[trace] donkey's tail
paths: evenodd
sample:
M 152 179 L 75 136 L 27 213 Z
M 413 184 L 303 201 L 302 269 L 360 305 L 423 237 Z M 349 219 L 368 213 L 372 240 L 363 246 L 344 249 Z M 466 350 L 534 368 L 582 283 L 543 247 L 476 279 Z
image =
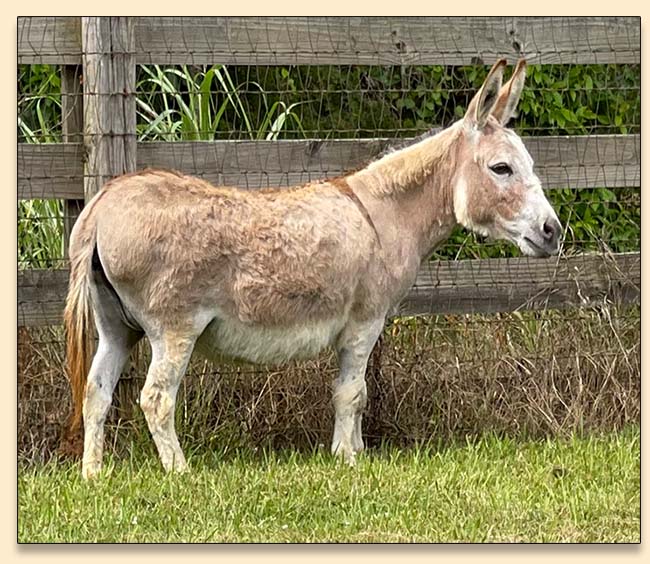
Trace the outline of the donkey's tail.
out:
M 67 375 L 70 383 L 72 399 L 72 411 L 62 438 L 60 449 L 61 453 L 76 456 L 82 453 L 82 415 L 86 381 L 92 358 L 94 341 L 94 330 L 90 288 L 92 272 L 92 257 L 96 244 L 97 230 L 95 218 L 91 212 L 93 207 L 92 203 L 83 210 L 72 231 L 70 245 L 70 282 L 64 312 L 64 321 L 66 340 Z

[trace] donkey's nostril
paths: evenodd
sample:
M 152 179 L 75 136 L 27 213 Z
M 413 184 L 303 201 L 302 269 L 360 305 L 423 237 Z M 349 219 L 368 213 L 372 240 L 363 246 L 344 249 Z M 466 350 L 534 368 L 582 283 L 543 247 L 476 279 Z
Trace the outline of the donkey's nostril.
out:
M 548 241 L 552 241 L 555 235 L 556 231 L 557 231 L 555 226 L 551 223 L 547 222 L 545 222 L 543 226 L 543 235 L 545 240 Z
M 554 218 L 552 218 L 546 221 L 545 221 L 542 227 L 542 235 L 543 239 L 548 247 L 557 250 L 559 246 L 559 243 L 561 236 L 562 227 L 558 220 Z

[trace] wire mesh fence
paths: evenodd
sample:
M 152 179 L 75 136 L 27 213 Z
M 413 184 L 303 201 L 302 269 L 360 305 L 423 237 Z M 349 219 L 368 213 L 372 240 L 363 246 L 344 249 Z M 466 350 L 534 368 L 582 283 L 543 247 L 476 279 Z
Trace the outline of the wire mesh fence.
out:
M 436 250 L 385 333 L 382 354 L 370 371 L 371 403 L 365 430 L 377 437 L 413 439 L 493 428 L 547 432 L 624 424 L 638 418 L 640 240 L 640 19 L 636 18 L 84 18 L 41 17 L 18 19 L 18 138 L 19 392 L 19 441 L 25 453 L 50 452 L 68 400 L 59 323 L 67 284 L 66 238 L 83 204 L 109 176 L 145 166 L 177 169 L 219 184 L 253 189 L 300 184 L 362 167 L 387 149 L 434 128 L 444 128 L 461 117 L 497 57 L 529 60 L 527 83 L 512 127 L 521 135 L 536 164 L 536 170 L 566 230 L 561 258 L 545 261 L 522 259 L 511 244 L 483 241 L 459 228 Z M 195 366 L 185 384 L 182 424 L 204 440 L 223 426 L 253 435 L 275 437 L 275 444 L 320 442 L 329 414 L 329 383 L 336 368 L 327 354 L 317 361 L 274 369 Z M 139 353 L 123 386 L 128 396 L 118 402 L 116 423 L 136 416 L 123 405 L 132 405 L 143 377 L 146 354 Z M 103 57 L 111 57 L 114 73 L 104 78 L 98 69 Z M 598 420 L 588 415 L 591 411 L 610 414 Z M 530 340 L 527 346 L 514 345 L 520 337 Z M 200 434 L 195 419 L 207 423 Z

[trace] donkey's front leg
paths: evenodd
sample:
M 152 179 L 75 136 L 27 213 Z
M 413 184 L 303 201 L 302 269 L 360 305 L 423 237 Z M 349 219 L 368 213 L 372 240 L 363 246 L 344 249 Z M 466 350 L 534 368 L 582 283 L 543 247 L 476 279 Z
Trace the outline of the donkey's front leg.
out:
M 340 372 L 338 378 L 334 380 L 333 402 L 335 409 L 335 423 L 332 447 L 332 452 L 343 457 L 351 465 L 355 464 L 355 454 L 363 449 L 363 441 L 361 435 L 361 425 L 362 413 L 366 405 L 367 398 L 365 376 L 366 368 L 370 354 L 384 326 L 384 317 L 365 322 L 351 322 L 345 327 L 338 340 L 337 344 Z

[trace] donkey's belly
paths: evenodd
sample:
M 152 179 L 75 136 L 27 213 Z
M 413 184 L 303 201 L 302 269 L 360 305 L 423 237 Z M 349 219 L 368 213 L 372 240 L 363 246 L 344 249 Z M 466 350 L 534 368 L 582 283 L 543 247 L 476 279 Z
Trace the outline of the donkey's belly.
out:
M 306 358 L 313 357 L 324 348 L 332 344 L 345 324 L 345 319 L 334 319 L 306 324 L 286 327 L 263 327 L 243 324 L 234 320 L 216 319 L 207 326 L 197 343 L 197 349 L 199 353 L 211 360 L 219 360 L 225 357 L 234 358 L 256 363 L 278 363 L 294 358 Z

